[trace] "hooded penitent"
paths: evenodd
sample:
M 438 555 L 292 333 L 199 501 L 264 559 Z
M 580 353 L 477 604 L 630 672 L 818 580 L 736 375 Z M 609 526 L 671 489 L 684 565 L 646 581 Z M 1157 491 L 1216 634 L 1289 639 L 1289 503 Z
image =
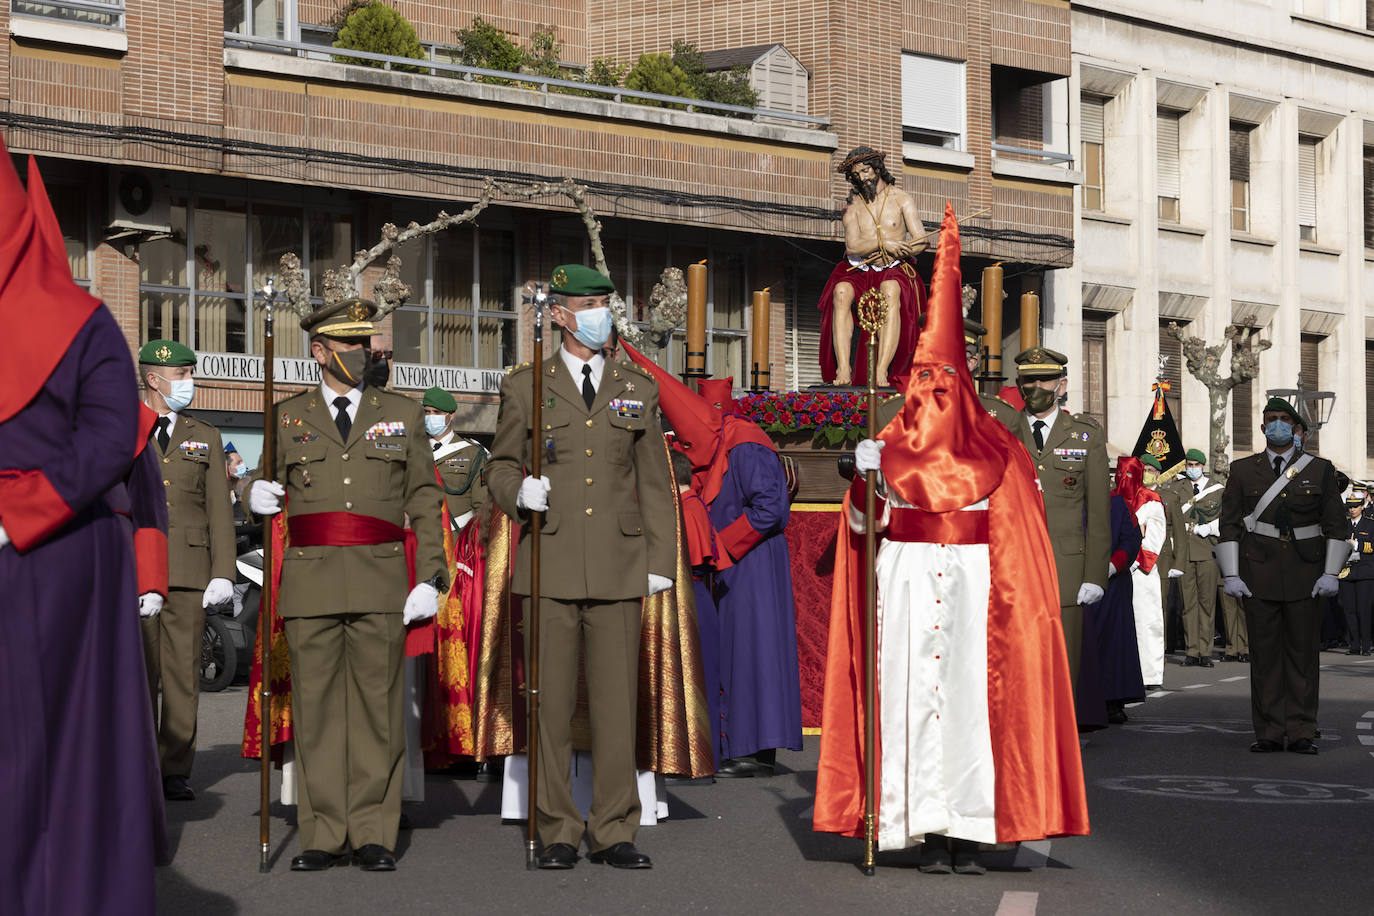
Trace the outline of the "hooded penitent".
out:
M 879 435 L 886 442 L 881 467 L 890 497 L 878 512 L 887 532 L 877 562 L 880 628 L 875 794 L 880 848 L 909 846 L 929 831 L 984 842 L 1003 842 L 1088 832 L 1088 822 L 1072 695 L 1059 612 L 1057 580 L 1034 468 L 1024 447 L 979 404 L 964 358 L 957 221 L 947 204 L 934 273 L 929 317 L 913 358 L 903 409 Z M 862 538 L 850 525 L 866 484 L 857 480 L 844 503 L 837 546 L 814 828 L 857 837 L 864 830 L 864 568 Z M 910 665 L 914 657 L 940 660 Z

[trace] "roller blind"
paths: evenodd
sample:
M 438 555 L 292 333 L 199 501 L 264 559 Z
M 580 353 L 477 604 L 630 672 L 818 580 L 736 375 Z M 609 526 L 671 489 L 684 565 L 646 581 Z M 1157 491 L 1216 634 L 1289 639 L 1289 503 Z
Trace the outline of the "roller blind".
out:
M 1184 365 L 1181 342 L 1171 334 L 1168 326 L 1169 322 L 1165 320 L 1160 322 L 1159 333 L 1159 350 L 1161 355 L 1167 357 L 1162 374 L 1162 379 L 1170 383 L 1170 390 L 1165 395 L 1176 423 L 1181 429 L 1183 421 L 1182 414 L 1182 384 L 1184 373 Z
M 1230 127 L 1229 142 L 1230 179 L 1236 181 L 1250 181 L 1250 126 L 1233 122 Z
M 1306 137 L 1300 137 L 1298 151 L 1298 221 L 1300 226 L 1316 226 L 1316 160 L 1317 140 Z
M 965 83 L 963 62 L 902 53 L 902 126 L 962 136 L 963 128 Z
M 1323 338 L 1313 335 L 1303 334 L 1300 340 L 1300 370 L 1302 377 L 1302 387 L 1304 391 L 1315 391 L 1320 389 L 1320 364 L 1319 360 L 1320 346 Z M 1317 432 L 1309 430 L 1303 449 L 1313 454 L 1318 454 L 1319 445 Z M 1301 411 L 1302 405 L 1295 405 Z
M 1364 243 L 1366 248 L 1374 248 L 1374 147 L 1365 147 L 1363 159 L 1363 189 Z
M 1100 96 L 1084 94 L 1081 97 L 1081 138 L 1083 142 L 1096 143 L 1102 143 L 1104 136 L 1104 126 L 1106 99 Z
M 1179 142 L 1180 113 L 1161 109 L 1158 114 L 1157 127 L 1157 194 L 1161 197 L 1176 198 L 1180 197 Z

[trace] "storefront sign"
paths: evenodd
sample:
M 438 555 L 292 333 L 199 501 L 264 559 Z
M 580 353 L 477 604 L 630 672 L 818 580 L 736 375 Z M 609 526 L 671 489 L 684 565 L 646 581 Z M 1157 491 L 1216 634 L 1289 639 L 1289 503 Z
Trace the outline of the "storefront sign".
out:
M 435 386 L 457 393 L 497 393 L 504 371 L 398 363 L 392 363 L 391 386 L 400 389 L 422 390 Z M 261 356 L 209 352 L 200 354 L 195 373 L 199 378 L 263 383 L 264 360 Z M 320 367 L 314 360 L 279 357 L 275 359 L 274 382 L 287 385 L 320 383 Z

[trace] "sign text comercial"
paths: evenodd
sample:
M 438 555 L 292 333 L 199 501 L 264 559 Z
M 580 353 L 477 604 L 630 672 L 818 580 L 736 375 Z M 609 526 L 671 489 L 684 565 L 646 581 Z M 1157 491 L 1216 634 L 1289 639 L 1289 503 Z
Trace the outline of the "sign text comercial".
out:
M 395 388 L 421 390 L 436 386 L 455 393 L 498 393 L 504 371 L 494 370 L 398 363 L 392 362 L 390 385 Z M 196 374 L 199 378 L 260 383 L 264 381 L 264 359 L 260 356 L 213 352 L 199 353 Z M 317 384 L 320 380 L 320 366 L 313 360 L 279 357 L 274 360 L 274 381 L 281 384 Z

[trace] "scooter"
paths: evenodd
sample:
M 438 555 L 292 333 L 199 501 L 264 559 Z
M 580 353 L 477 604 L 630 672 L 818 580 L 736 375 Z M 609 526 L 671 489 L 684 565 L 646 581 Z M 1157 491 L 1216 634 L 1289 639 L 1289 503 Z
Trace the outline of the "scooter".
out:
M 236 527 L 237 571 L 233 602 L 218 607 L 206 609 L 206 625 L 202 641 L 200 682 L 203 692 L 221 692 L 240 678 L 247 680 L 252 665 L 263 575 L 263 559 L 260 527 L 242 521 Z

